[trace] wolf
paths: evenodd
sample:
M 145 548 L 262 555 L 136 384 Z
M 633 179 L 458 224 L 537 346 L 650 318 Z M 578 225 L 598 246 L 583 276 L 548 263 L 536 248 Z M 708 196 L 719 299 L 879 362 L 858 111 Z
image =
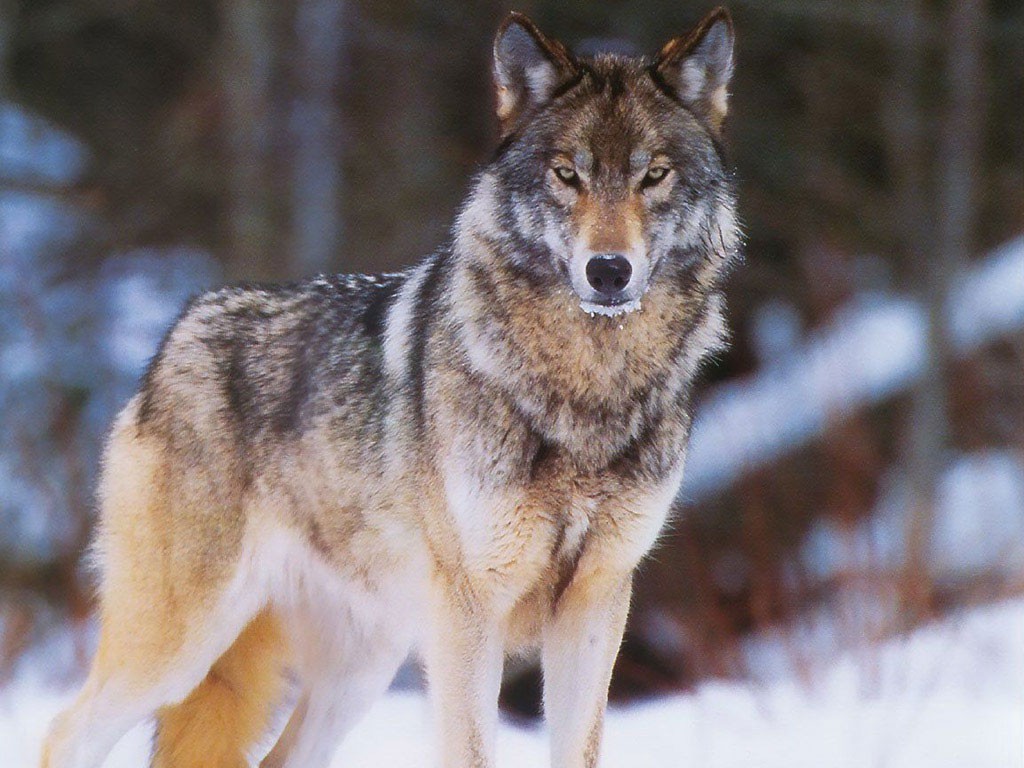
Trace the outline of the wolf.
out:
M 321 768 L 413 650 L 424 662 L 444 768 L 489 768 L 495 764 L 498 696 L 505 654 L 540 650 L 552 764 L 558 768 L 594 768 L 598 763 L 608 687 L 627 617 L 633 573 L 662 530 L 682 479 L 690 422 L 689 401 L 700 363 L 725 342 L 723 280 L 741 250 L 733 184 L 720 144 L 735 41 L 730 16 L 720 8 L 651 57 L 579 56 L 516 13 L 498 28 L 492 61 L 501 144 L 475 179 L 446 246 L 405 272 L 375 276 L 323 276 L 290 285 L 229 287 L 193 299 L 163 341 L 134 396 L 116 420 L 103 460 L 95 554 L 100 567 L 99 640 L 91 670 L 75 702 L 53 722 L 42 756 L 43 768 L 94 768 L 129 728 L 155 715 L 154 768 L 238 768 L 254 758 L 290 683 L 299 688 L 293 712 L 261 767 Z

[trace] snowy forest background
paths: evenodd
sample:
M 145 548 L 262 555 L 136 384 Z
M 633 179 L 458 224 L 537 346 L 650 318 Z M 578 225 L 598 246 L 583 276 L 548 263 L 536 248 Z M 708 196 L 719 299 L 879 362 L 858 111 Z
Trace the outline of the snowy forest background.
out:
M 617 703 L 676 701 L 661 720 L 690 738 L 695 704 L 733 690 L 723 707 L 761 720 L 764 701 L 738 693 L 785 683 L 802 696 L 837 685 L 859 703 L 922 688 L 920 698 L 962 695 L 913 676 L 891 679 L 886 666 L 953 666 L 981 686 L 947 717 L 920 720 L 936 739 L 985 712 L 962 765 L 1024 765 L 1024 227 L 1024 10 L 1019 0 L 735 0 L 738 58 L 726 143 L 740 182 L 747 260 L 728 286 L 733 346 L 709 367 L 697 400 L 697 426 L 676 522 L 638 578 L 636 603 L 612 690 Z M 473 170 L 487 157 L 495 137 L 489 70 L 492 33 L 509 7 L 502 2 L 437 0 L 0 0 L 0 742 L 42 729 L 53 707 L 25 691 L 60 691 L 80 678 L 93 638 L 89 616 L 93 584 L 84 557 L 94 513 L 93 486 L 103 436 L 186 297 L 229 280 L 286 280 L 325 271 L 381 271 L 406 266 L 441 244 Z M 590 50 L 630 41 L 646 52 L 695 23 L 709 7 L 691 0 L 523 0 L 515 5 L 551 34 Z M 527 663 L 509 669 L 502 704 L 513 723 L 532 724 L 539 713 L 538 672 Z M 700 765 L 744 765 L 742 734 L 706 753 Z M 769 722 L 746 745 L 763 756 L 781 731 Z M 635 755 L 656 727 L 641 717 L 629 726 Z M 909 765 L 885 750 L 852 765 Z M 908 662 L 892 649 L 925 644 L 927 661 Z M 965 643 L 980 633 L 991 644 L 975 654 Z

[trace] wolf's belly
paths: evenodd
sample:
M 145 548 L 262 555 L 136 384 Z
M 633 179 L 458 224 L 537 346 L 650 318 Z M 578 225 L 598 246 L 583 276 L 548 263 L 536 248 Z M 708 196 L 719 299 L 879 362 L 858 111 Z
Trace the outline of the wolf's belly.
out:
M 277 610 L 296 631 L 300 655 L 304 632 L 318 645 L 327 634 L 381 635 L 411 645 L 417 641 L 417 631 L 425 626 L 428 576 L 426 551 L 419 537 L 409 537 L 397 544 L 387 532 L 365 530 L 353 536 L 343 551 L 324 552 L 304 531 L 264 518 L 251 518 L 241 567 L 249 572 L 246 577 L 249 588 Z

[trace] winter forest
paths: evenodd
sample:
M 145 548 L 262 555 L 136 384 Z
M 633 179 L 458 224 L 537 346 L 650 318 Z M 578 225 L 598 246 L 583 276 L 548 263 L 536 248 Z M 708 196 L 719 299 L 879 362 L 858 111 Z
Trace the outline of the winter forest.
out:
M 1016 0 L 734 0 L 737 59 L 724 145 L 738 182 L 745 257 L 727 283 L 731 347 L 706 366 L 696 395 L 693 440 L 672 523 L 639 573 L 627 633 L 613 677 L 604 764 L 618 767 L 1024 768 L 1024 4 Z M 44 728 L 81 681 L 96 641 L 88 549 L 95 513 L 95 483 L 104 436 L 187 298 L 228 282 L 285 281 L 326 272 L 377 272 L 404 268 L 442 244 L 474 171 L 491 156 L 497 136 L 490 68 L 493 31 L 511 9 L 578 49 L 653 52 L 711 8 L 692 0 L 523 0 L 512 6 L 492 0 L 0 0 L 0 754 L 5 765 L 34 768 Z M 420 670 L 411 663 L 336 756 L 337 766 L 425 766 L 431 738 Z M 538 664 L 528 657 L 505 667 L 500 746 L 506 765 L 546 765 Z M 122 741 L 108 766 L 144 765 L 150 736 L 143 728 Z

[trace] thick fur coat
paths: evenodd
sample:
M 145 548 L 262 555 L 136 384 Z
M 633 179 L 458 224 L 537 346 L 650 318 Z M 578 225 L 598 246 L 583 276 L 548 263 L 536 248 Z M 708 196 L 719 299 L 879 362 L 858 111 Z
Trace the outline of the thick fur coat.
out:
M 325 767 L 342 736 L 385 688 L 412 649 L 423 655 L 436 714 L 440 762 L 448 768 L 493 767 L 498 691 L 504 654 L 521 648 L 541 648 L 554 767 L 596 767 L 607 687 L 627 616 L 632 572 L 659 535 L 682 477 L 689 426 L 688 396 L 701 360 L 724 341 L 722 281 L 739 245 L 733 193 L 718 141 L 732 64 L 732 29 L 727 14 L 718 10 L 651 60 L 604 56 L 584 60 L 516 14 L 501 25 L 495 45 L 495 78 L 503 141 L 477 178 L 446 247 L 405 272 L 376 276 L 329 276 L 282 287 L 230 287 L 193 300 L 165 339 L 136 395 L 118 419 L 106 451 L 96 552 L 102 570 L 100 642 L 91 674 L 74 706 L 53 724 L 43 768 L 93 768 L 127 729 L 155 712 L 159 721 L 153 761 L 158 768 L 237 768 L 248 763 L 281 699 L 281 670 L 293 668 L 302 693 L 290 721 L 262 766 Z

